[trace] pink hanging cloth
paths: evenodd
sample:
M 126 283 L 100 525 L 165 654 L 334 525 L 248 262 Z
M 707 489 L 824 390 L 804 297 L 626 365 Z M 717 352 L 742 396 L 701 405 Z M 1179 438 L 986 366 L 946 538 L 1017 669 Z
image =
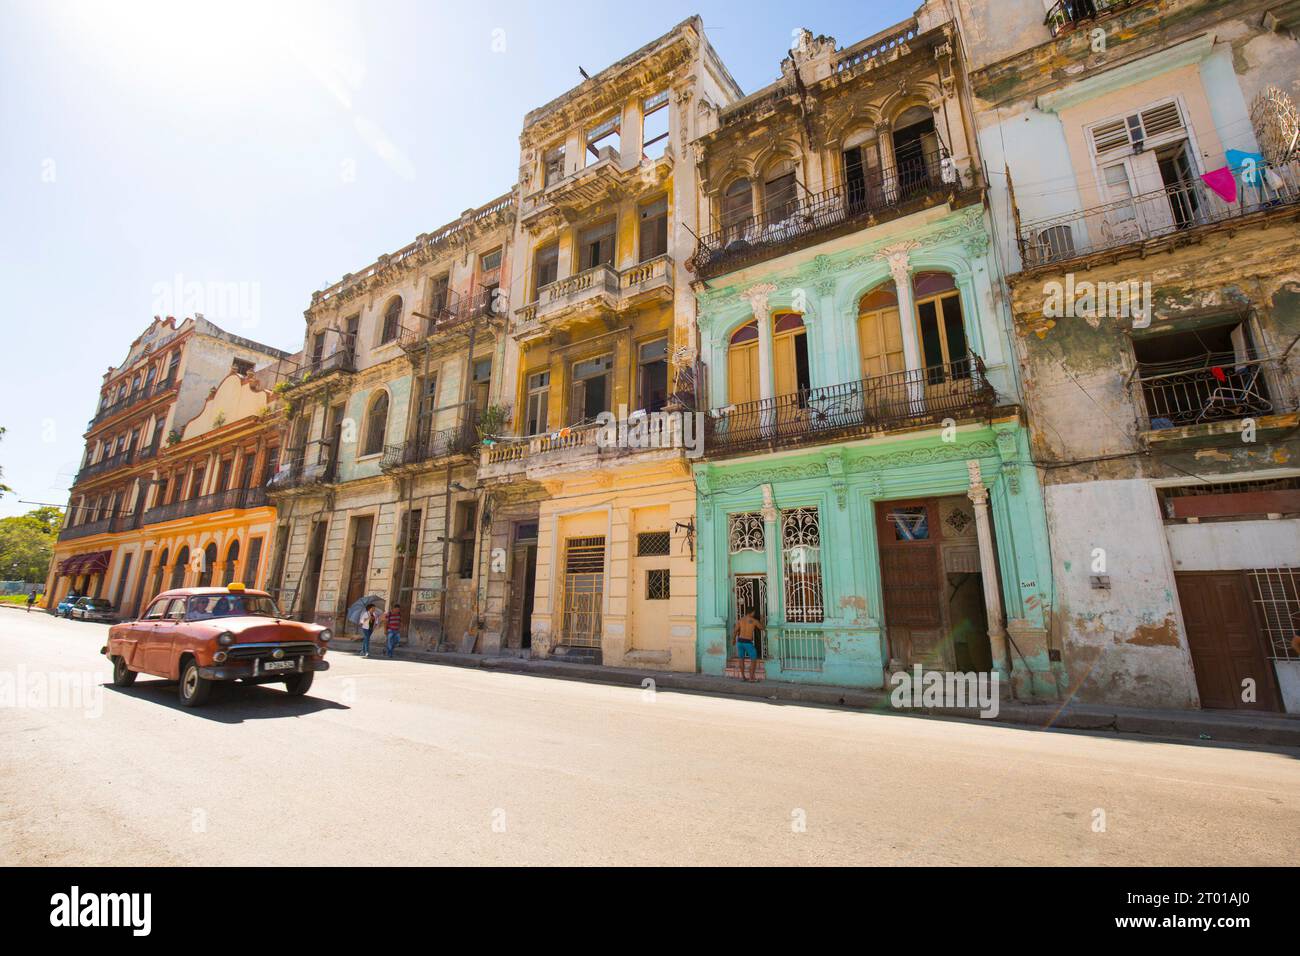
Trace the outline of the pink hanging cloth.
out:
M 1205 173 L 1201 177 L 1205 184 L 1227 203 L 1235 203 L 1237 199 L 1237 184 L 1230 167 L 1225 167 Z

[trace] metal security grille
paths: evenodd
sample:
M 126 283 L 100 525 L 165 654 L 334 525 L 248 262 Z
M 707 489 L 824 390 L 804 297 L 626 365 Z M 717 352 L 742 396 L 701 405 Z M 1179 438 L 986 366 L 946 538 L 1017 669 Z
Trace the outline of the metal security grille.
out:
M 647 571 L 647 600 L 667 600 L 670 596 L 670 573 L 668 569 L 652 569 Z
M 785 588 L 785 619 L 792 623 L 821 623 L 824 619 L 823 582 L 820 564 L 820 535 L 819 514 L 817 508 L 800 508 L 782 512 L 782 522 Z
M 599 647 L 601 640 L 605 537 L 570 538 L 566 543 L 564 599 L 562 625 L 562 642 L 571 646 Z
M 660 556 L 670 555 L 670 533 L 666 531 L 640 532 L 637 537 L 637 557 Z
M 767 581 L 764 575 L 737 575 L 734 582 L 734 608 L 729 630 L 729 653 L 734 654 L 734 625 L 746 612 L 751 612 L 761 621 L 767 621 Z M 766 638 L 765 627 L 756 637 L 756 648 L 761 658 L 765 659 L 769 657 L 769 643 Z
M 1253 569 L 1247 573 L 1251 583 L 1251 596 L 1256 608 L 1257 618 L 1268 642 L 1269 658 L 1283 660 L 1298 660 L 1300 656 L 1292 646 L 1293 639 L 1300 634 L 1300 569 L 1294 568 Z
M 783 671 L 823 671 L 826 653 L 826 643 L 824 634 L 820 630 L 809 628 L 783 627 L 777 642 L 781 667 Z

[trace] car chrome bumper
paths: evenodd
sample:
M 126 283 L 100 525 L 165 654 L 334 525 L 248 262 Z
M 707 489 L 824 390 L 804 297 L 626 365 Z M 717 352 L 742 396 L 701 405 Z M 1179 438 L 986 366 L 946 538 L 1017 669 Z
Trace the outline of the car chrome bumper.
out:
M 329 662 L 318 658 L 303 658 L 303 667 L 297 670 L 279 671 L 267 673 L 255 668 L 256 661 L 238 662 L 230 662 L 198 668 L 200 677 L 209 680 L 234 680 L 255 678 L 259 680 L 273 681 L 306 673 L 329 670 Z

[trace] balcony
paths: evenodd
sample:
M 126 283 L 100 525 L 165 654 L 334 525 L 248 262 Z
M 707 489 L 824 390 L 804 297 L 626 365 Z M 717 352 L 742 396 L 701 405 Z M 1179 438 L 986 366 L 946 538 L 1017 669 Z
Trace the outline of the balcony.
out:
M 135 454 L 133 449 L 128 448 L 124 451 L 115 454 L 83 467 L 77 474 L 74 480 L 74 485 L 93 477 L 107 473 L 129 464 L 134 460 Z
M 972 170 L 960 168 L 944 151 L 928 154 L 918 154 L 893 166 L 873 171 L 861 181 L 837 186 L 793 201 L 778 209 L 732 223 L 700 239 L 693 257 L 694 270 L 700 279 L 707 279 L 841 235 L 916 212 L 944 202 L 957 203 L 958 193 L 971 201 L 978 190 Z
M 543 286 L 539 289 L 536 301 L 516 311 L 514 333 L 520 339 L 533 338 L 562 327 L 571 321 L 591 318 L 606 312 L 618 312 L 656 300 L 667 303 L 672 301 L 674 288 L 673 261 L 670 256 L 661 255 L 621 271 L 607 265 L 601 265 Z
M 58 540 L 62 541 L 81 538 L 112 531 L 113 517 L 106 517 L 101 519 L 63 528 L 59 533 Z
M 269 493 L 284 492 L 331 484 L 335 481 L 337 469 L 335 460 L 331 458 L 321 461 L 308 462 L 302 455 L 292 458 L 281 466 L 270 479 L 265 489 Z
M 606 426 L 596 422 L 585 422 L 548 433 L 517 438 L 505 437 L 483 446 L 480 458 L 480 478 L 497 478 L 518 475 L 540 478 L 559 472 L 601 471 L 621 461 L 634 460 L 639 463 L 680 459 L 684 454 L 684 449 L 671 441 L 669 433 L 665 432 L 663 443 L 637 448 L 602 441 Z
M 138 389 L 111 404 L 100 409 L 88 424 L 92 428 L 145 401 L 156 397 L 169 391 L 179 385 L 179 380 L 172 376 L 152 385 Z
M 654 160 L 644 160 L 641 164 L 625 169 L 620 154 L 610 146 L 601 149 L 598 158 L 584 167 L 546 186 L 526 198 L 520 220 L 523 226 L 536 233 L 547 227 L 579 222 L 595 209 L 659 188 L 666 181 L 671 168 L 671 158 L 666 154 Z
M 1300 205 L 1300 163 L 1256 167 L 1249 175 L 1244 170 L 1239 181 L 1238 201 L 1229 204 L 1198 179 L 1056 217 L 1023 224 L 1018 240 L 1024 271 L 1101 254 L 1112 254 L 1131 246 L 1133 252 L 1144 254 L 1192 241 L 1211 228 Z
M 1045 22 L 1055 38 L 1085 22 L 1093 21 L 1134 5 L 1139 0 L 1058 0 L 1047 11 Z
M 385 473 L 392 473 L 417 471 L 453 457 L 472 455 L 479 441 L 476 429 L 468 422 L 462 425 L 440 430 L 417 439 L 394 445 L 387 445 L 380 466 Z
M 773 450 L 843 440 L 936 423 L 948 417 L 957 420 L 987 414 L 997 407 L 997 395 L 986 377 L 983 359 L 973 354 L 958 361 L 739 404 L 711 411 L 706 420 L 704 456 L 713 457 L 762 450 Z
M 1219 443 L 1226 437 L 1239 443 L 1243 419 L 1254 420 L 1256 439 L 1276 437 L 1300 426 L 1292 378 L 1288 373 L 1285 358 L 1238 359 L 1233 353 L 1207 355 L 1195 361 L 1138 364 L 1127 380 L 1137 413 L 1139 437 L 1147 447 L 1174 449 Z
M 207 495 L 157 506 L 145 510 L 140 523 L 146 525 L 157 524 L 178 519 L 204 515 L 222 511 L 260 507 L 268 504 L 264 488 L 247 488 L 235 488 Z
M 355 372 L 355 351 L 350 347 L 341 347 L 326 356 L 315 356 L 299 364 L 281 369 L 277 375 L 277 385 L 281 391 L 298 388 L 310 384 L 314 385 L 331 377 L 345 375 Z

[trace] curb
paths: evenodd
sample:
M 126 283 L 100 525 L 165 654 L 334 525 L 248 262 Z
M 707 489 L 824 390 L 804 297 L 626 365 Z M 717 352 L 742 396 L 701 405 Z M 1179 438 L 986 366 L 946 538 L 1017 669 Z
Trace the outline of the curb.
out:
M 983 719 L 976 708 L 894 707 L 885 691 L 822 685 L 806 685 L 772 681 L 750 684 L 711 675 L 611 667 L 512 657 L 496 657 L 398 647 L 395 658 L 442 665 L 610 685 L 640 687 L 648 679 L 658 688 L 781 703 L 810 704 L 948 720 L 973 720 L 1043 730 L 1073 730 L 1228 743 L 1300 748 L 1300 719 L 1282 715 L 1243 715 L 1198 711 L 1160 711 L 1078 704 L 1003 702 L 996 717 Z M 335 650 L 355 651 L 359 641 L 335 641 Z

